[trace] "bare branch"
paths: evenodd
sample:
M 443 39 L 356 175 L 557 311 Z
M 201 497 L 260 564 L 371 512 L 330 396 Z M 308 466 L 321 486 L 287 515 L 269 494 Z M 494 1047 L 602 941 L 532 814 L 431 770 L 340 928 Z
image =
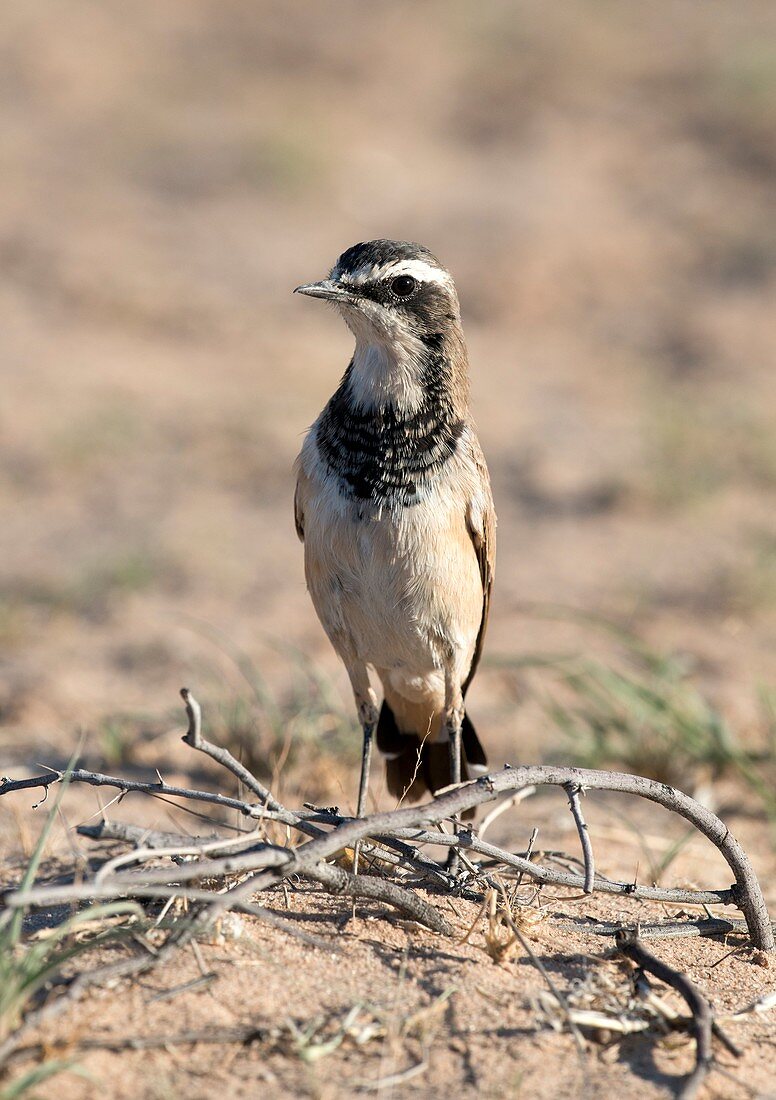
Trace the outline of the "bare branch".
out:
M 560 871 L 537 864 L 523 856 L 512 853 L 480 840 L 475 834 L 464 833 L 459 836 L 428 831 L 408 829 L 395 831 L 394 835 L 414 839 L 417 843 L 449 846 L 457 844 L 505 865 L 513 867 L 540 883 L 578 889 L 584 887 L 584 876 L 573 872 Z M 733 890 L 728 889 L 702 891 L 702 890 L 640 886 L 631 882 L 623 883 L 596 876 L 594 884 L 594 891 L 630 897 L 639 900 L 648 900 L 680 904 L 734 904 Z M 377 834 L 382 839 L 384 834 Z
M 188 717 L 188 729 L 182 740 L 193 748 L 206 754 L 235 775 L 241 783 L 256 795 L 265 806 L 274 811 L 282 811 L 284 808 L 264 785 L 227 750 L 204 739 L 201 733 L 201 707 L 188 689 L 184 687 L 180 691 Z
M 110 840 L 125 841 L 138 846 L 147 846 L 155 848 L 163 848 L 189 845 L 195 847 L 200 847 L 218 839 L 217 834 L 213 833 L 206 836 L 191 836 L 181 833 L 173 833 L 149 829 L 139 826 L 122 822 L 104 820 L 92 825 L 84 824 L 76 826 L 76 832 L 80 835 L 96 840 Z M 238 834 L 235 843 L 242 839 Z
M 78 1051 L 105 1050 L 116 1052 L 127 1050 L 138 1051 L 162 1049 L 172 1045 L 189 1045 L 210 1044 L 214 1045 L 233 1044 L 248 1045 L 258 1042 L 265 1042 L 270 1037 L 267 1029 L 258 1028 L 254 1025 L 239 1027 L 211 1027 L 199 1030 L 193 1029 L 180 1032 L 133 1036 L 119 1036 L 100 1038 L 82 1038 L 68 1041 L 68 1046 L 73 1045 Z M 38 1056 L 44 1051 L 39 1044 L 19 1052 L 19 1055 Z M 45 1048 L 48 1053 L 57 1048 L 53 1045 Z
M 774 936 L 762 891 L 749 858 L 722 821 L 708 809 L 684 793 L 664 784 L 634 775 L 585 769 L 535 765 L 528 765 L 515 768 L 509 767 L 448 792 L 419 807 L 404 808 L 348 821 L 334 828 L 330 833 L 306 844 L 296 851 L 321 859 L 327 858 L 365 836 L 386 833 L 396 836 L 399 830 L 436 824 L 492 799 L 505 791 L 519 790 L 532 785 L 550 785 L 565 786 L 570 783 L 600 790 L 608 790 L 637 795 L 663 806 L 688 820 L 719 849 L 734 874 L 736 882 L 730 893 L 715 891 L 713 901 L 734 902 L 744 913 L 754 945 L 764 951 L 775 950 Z M 537 869 L 531 864 L 525 870 L 529 875 Z M 614 892 L 623 892 L 620 886 Z
M 206 871 L 199 865 L 113 876 L 110 881 L 122 891 L 155 888 L 157 882 L 246 872 L 250 877 L 213 898 L 203 918 L 210 920 L 226 909 L 293 874 L 314 874 L 325 861 L 371 837 L 398 854 L 380 853 L 380 858 L 408 865 L 439 885 L 451 885 L 442 867 L 417 851 L 417 844 L 435 844 L 465 848 L 517 870 L 539 882 L 648 899 L 691 904 L 736 904 L 743 911 L 754 947 L 767 951 L 774 950 L 774 935 L 762 892 L 748 857 L 721 820 L 695 800 L 669 786 L 629 774 L 549 766 L 511 767 L 452 789 L 425 804 L 372 815 L 362 819 L 348 819 L 327 811 L 297 812 L 286 809 L 231 754 L 202 739 L 200 708 L 189 692 L 182 692 L 190 724 L 184 741 L 210 756 L 242 781 L 262 801 L 256 804 L 209 792 L 171 786 L 163 782 L 141 783 L 77 769 L 69 775 L 69 781 L 197 800 L 236 809 L 248 818 L 280 821 L 314 838 L 296 849 L 265 845 L 207 861 Z M 709 891 L 672 890 L 611 881 L 595 873 L 592 849 L 578 798 L 579 791 L 585 788 L 620 792 L 646 798 L 686 818 L 717 847 L 726 860 L 736 880 L 733 888 Z M 566 790 L 585 853 L 585 875 L 542 867 L 525 858 L 485 843 L 472 832 L 464 831 L 454 837 L 431 828 L 481 804 L 543 785 L 562 786 Z M 59 783 L 62 772 L 0 784 L 0 794 Z M 30 890 L 6 894 L 6 905 L 40 904 L 40 892 Z M 46 898 L 66 901 L 68 887 L 46 889 Z M 376 879 L 383 902 L 392 904 L 381 881 Z M 186 848 L 199 850 L 205 846 L 197 840 Z
M 571 811 L 576 825 L 582 848 L 584 858 L 585 870 L 583 889 L 586 894 L 592 893 L 594 889 L 595 869 L 595 863 L 593 850 L 588 828 L 582 812 L 579 795 L 585 790 L 579 785 L 569 783 L 564 786 L 568 797 Z
M 99 787 L 106 786 L 126 792 L 139 792 L 151 795 L 163 795 L 208 803 L 237 811 L 250 818 L 259 818 L 264 816 L 264 806 L 212 792 L 170 785 L 162 781 L 146 782 L 115 777 L 82 769 L 74 769 L 68 773 L 68 783 L 80 783 Z M 65 772 L 53 769 L 50 773 L 21 780 L 4 779 L 0 784 L 0 796 L 25 789 L 46 788 L 63 780 Z
M 650 953 L 635 935 L 628 932 L 620 932 L 616 938 L 617 946 L 622 953 L 633 961 L 644 971 L 651 974 L 680 993 L 690 1009 L 696 1043 L 696 1066 L 687 1079 L 679 1095 L 681 1100 L 693 1100 L 709 1071 L 713 1060 L 712 1043 L 713 1018 L 710 1006 L 697 987 L 684 975 Z
M 132 855 L 147 858 L 165 855 L 209 854 L 218 849 L 255 846 L 257 835 L 255 831 L 228 838 L 189 836 L 146 829 L 140 826 L 119 822 L 104 821 L 94 825 L 80 825 L 75 829 L 79 834 L 98 840 L 122 840 L 135 844 L 138 850 L 124 858 L 130 863 Z M 375 846 L 362 849 L 364 855 L 371 856 L 395 867 L 408 867 L 428 881 L 449 888 L 455 884 L 440 865 L 417 852 L 415 848 L 391 837 L 379 838 L 394 851 Z M 212 877 L 222 872 L 223 868 L 211 862 L 192 873 L 192 877 Z M 242 870 L 261 869 L 268 864 L 262 857 L 257 857 L 254 867 L 246 866 Z M 107 865 L 103 865 L 97 875 L 104 877 Z M 335 815 L 334 821 L 348 820 Z M 174 876 L 169 871 L 164 882 Z M 180 872 L 175 872 L 175 877 L 179 877 Z
M 354 820 L 331 809 L 294 810 L 283 806 L 263 784 L 229 752 L 203 739 L 200 706 L 188 690 L 181 691 L 189 724 L 183 741 L 227 769 L 257 801 L 166 784 L 157 771 L 158 781 L 140 782 L 78 769 L 68 773 L 68 781 L 150 795 L 186 799 L 236 810 L 252 824 L 232 838 L 215 835 L 192 837 L 113 822 L 79 826 L 79 832 L 96 840 L 121 840 L 137 847 L 106 861 L 91 880 L 8 891 L 0 900 L 9 909 L 101 898 L 183 899 L 191 904 L 186 916 L 174 919 L 162 950 L 124 960 L 117 968 L 78 975 L 60 996 L 28 1015 L 21 1027 L 0 1045 L 0 1065 L 12 1055 L 32 1026 L 40 1026 L 103 976 L 133 975 L 157 965 L 231 910 L 248 913 L 319 948 L 337 951 L 337 945 L 309 936 L 279 914 L 252 900 L 260 893 L 278 887 L 294 875 L 310 879 L 334 894 L 370 899 L 393 908 L 441 935 L 453 934 L 449 921 L 414 888 L 419 877 L 449 896 L 451 891 L 477 898 L 482 887 L 494 885 L 493 867 L 510 868 L 538 883 L 684 905 L 735 904 L 742 910 L 753 946 L 765 951 L 774 950 L 774 933 L 759 884 L 748 857 L 721 820 L 690 797 L 664 784 L 628 774 L 548 766 L 508 768 L 446 791 L 426 803 Z M 586 789 L 609 790 L 642 797 L 682 816 L 718 848 L 736 878 L 733 887 L 715 890 L 673 889 L 613 881 L 596 872 L 592 844 L 578 796 Z M 504 808 L 546 784 L 564 787 L 583 849 L 584 875 L 578 859 L 557 867 L 532 862 L 533 835 L 527 853 L 513 853 L 488 843 L 474 830 L 441 831 L 442 825 L 481 804 L 497 803 L 485 820 L 484 830 Z M 641 926 L 633 933 L 616 924 L 601 930 L 617 936 L 618 947 L 639 965 L 678 990 L 690 1006 L 697 1045 L 697 1067 L 683 1087 L 686 1100 L 695 1095 L 711 1064 L 711 1036 L 714 1025 L 708 1004 L 689 980 L 648 954 L 641 939 L 742 931 L 742 922 L 715 918 Z M 351 873 L 329 861 L 359 845 L 363 854 L 393 870 L 393 878 Z M 456 879 L 422 849 L 428 845 L 460 851 L 468 870 Z M 308 838 L 299 847 L 268 843 L 261 828 L 268 820 L 288 826 Z M 51 786 L 65 779 L 62 770 L 24 780 L 0 780 L 0 794 Z M 507 911 L 507 923 L 537 965 L 527 941 Z M 573 1031 L 576 1027 L 565 999 L 553 990 Z
M 746 921 L 723 918 L 701 918 L 696 920 L 664 921 L 653 923 L 640 923 L 632 928 L 627 928 L 619 923 L 604 921 L 598 922 L 596 927 L 585 926 L 585 930 L 600 936 L 624 934 L 636 936 L 641 940 L 656 940 L 724 936 L 732 934 L 747 934 Z M 576 932 L 580 931 L 580 925 L 574 922 L 560 922 L 556 927 Z
M 361 897 L 385 902 L 405 913 L 410 918 L 429 927 L 434 931 L 447 936 L 452 935 L 452 928 L 444 916 L 434 907 L 421 898 L 416 892 L 401 887 L 391 882 L 360 874 L 352 874 L 339 867 L 324 863 L 320 863 L 301 872 L 304 876 L 324 884 L 329 892 L 354 898 Z

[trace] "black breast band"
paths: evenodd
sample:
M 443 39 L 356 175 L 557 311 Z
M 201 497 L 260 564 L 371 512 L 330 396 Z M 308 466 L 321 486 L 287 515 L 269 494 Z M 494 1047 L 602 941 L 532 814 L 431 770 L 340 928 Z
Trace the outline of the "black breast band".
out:
M 316 438 L 319 451 L 330 471 L 340 479 L 341 490 L 349 499 L 377 504 L 411 504 L 417 501 L 424 487 L 455 452 L 465 424 L 451 403 L 449 372 L 443 359 L 435 356 L 425 369 L 422 380 L 423 398 L 418 409 L 406 413 L 389 404 L 383 407 L 365 409 L 356 404 L 350 388 L 351 363 L 338 389 L 327 405 L 318 423 Z

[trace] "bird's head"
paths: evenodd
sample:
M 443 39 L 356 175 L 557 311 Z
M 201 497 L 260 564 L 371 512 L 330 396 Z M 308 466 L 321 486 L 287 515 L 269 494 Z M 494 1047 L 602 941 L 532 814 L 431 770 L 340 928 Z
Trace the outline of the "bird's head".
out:
M 415 243 L 386 240 L 374 240 L 354 245 L 342 253 L 326 279 L 297 287 L 295 292 L 335 302 L 359 344 L 389 344 L 393 342 L 406 345 L 416 342 L 428 349 L 439 349 L 447 338 L 460 330 L 460 307 L 451 275 L 429 250 Z

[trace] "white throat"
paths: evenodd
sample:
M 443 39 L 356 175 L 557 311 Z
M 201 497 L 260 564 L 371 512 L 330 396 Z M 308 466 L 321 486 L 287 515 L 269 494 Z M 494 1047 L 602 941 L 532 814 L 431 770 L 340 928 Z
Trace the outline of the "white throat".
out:
M 357 338 L 350 378 L 350 389 L 356 403 L 363 408 L 376 408 L 391 405 L 404 412 L 415 412 L 422 404 L 424 393 L 421 378 L 421 365 L 426 349 L 420 341 L 409 333 L 397 334 L 390 341 L 378 342 L 372 332 L 369 339 Z

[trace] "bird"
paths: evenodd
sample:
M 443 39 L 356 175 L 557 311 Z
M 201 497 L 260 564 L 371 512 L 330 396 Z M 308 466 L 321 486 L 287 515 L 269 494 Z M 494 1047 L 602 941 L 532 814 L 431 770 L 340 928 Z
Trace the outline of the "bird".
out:
M 468 358 L 456 289 L 451 274 L 427 248 L 412 242 L 377 239 L 356 244 L 342 253 L 325 279 L 296 287 L 294 292 L 334 304 L 355 338 L 355 350 L 336 390 L 307 433 L 295 467 L 294 515 L 297 534 L 303 543 L 306 584 L 319 620 L 348 673 L 363 736 L 357 817 L 364 817 L 374 739 L 385 762 L 388 791 L 396 798 L 414 800 L 485 773 L 488 759 L 465 707 L 465 698 L 480 661 L 495 577 L 496 519 L 488 470 L 470 412 Z M 383 686 L 380 709 L 369 671 Z

